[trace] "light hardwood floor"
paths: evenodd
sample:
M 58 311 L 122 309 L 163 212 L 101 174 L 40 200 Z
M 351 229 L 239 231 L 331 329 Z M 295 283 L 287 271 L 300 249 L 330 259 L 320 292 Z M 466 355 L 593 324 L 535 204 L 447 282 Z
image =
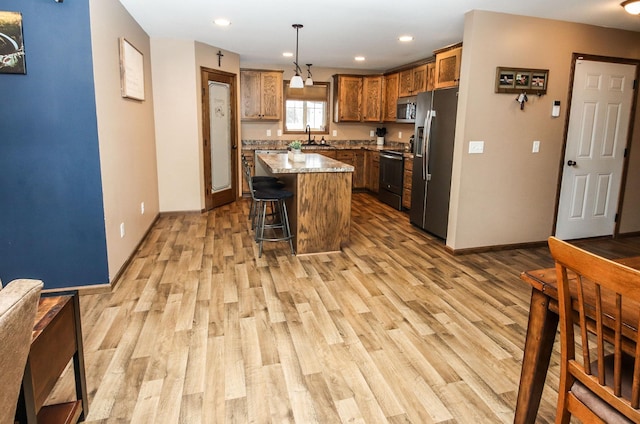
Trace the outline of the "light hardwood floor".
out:
M 287 243 L 265 243 L 265 252 L 259 260 L 247 216 L 247 199 L 204 214 L 178 214 L 160 217 L 112 294 L 82 296 L 81 303 L 90 410 L 86 423 L 388 423 L 512 423 L 524 344 L 530 292 L 518 276 L 522 270 L 553 266 L 546 247 L 454 256 L 445 253 L 440 242 L 409 224 L 407 215 L 379 203 L 376 199 L 365 193 L 353 195 L 351 242 L 340 254 L 291 257 Z M 559 354 L 555 351 L 543 395 L 538 422 L 554 422 Z M 610 240 L 588 244 L 599 253 L 613 257 L 640 255 L 640 238 L 626 238 L 622 242 Z M 55 402 L 67 396 L 71 385 L 62 383 L 51 400 Z

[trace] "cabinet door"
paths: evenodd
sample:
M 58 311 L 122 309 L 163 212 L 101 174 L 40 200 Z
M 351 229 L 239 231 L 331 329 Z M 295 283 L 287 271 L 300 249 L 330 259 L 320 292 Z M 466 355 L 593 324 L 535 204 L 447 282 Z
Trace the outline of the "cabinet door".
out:
M 460 72 L 460 66 L 462 47 L 452 48 L 452 49 L 440 52 L 436 54 L 435 74 L 435 89 L 445 88 L 457 86 L 459 84 Z
M 413 158 L 405 158 L 404 163 L 403 189 L 402 206 L 407 209 L 410 209 L 411 205 L 412 180 L 413 166 Z
M 413 93 L 414 95 L 418 93 L 426 91 L 428 75 L 427 74 L 427 65 L 425 64 L 417 67 L 413 69 Z
M 364 152 L 363 150 L 357 150 L 353 152 L 353 161 L 354 171 L 352 184 L 354 189 L 360 189 L 365 188 L 366 182 Z
M 373 122 L 381 122 L 382 85 L 382 76 L 365 76 L 363 79 L 362 92 L 363 96 L 362 105 L 362 121 Z
M 283 90 L 282 76 L 282 72 L 261 72 L 261 119 L 268 120 L 280 120 L 283 108 L 282 105 L 282 88 Z
M 399 73 L 398 97 L 406 97 L 412 95 L 413 85 L 413 69 L 409 69 Z
M 259 71 L 241 71 L 241 81 L 240 85 L 241 97 L 241 119 L 260 119 L 261 111 L 261 76 Z
M 334 80 L 335 87 L 337 88 L 337 93 L 334 93 L 335 104 L 334 117 L 334 122 L 359 122 L 361 119 L 362 77 L 356 76 L 338 75 Z
M 435 63 L 430 63 L 426 65 L 427 67 L 427 78 L 426 91 L 432 91 L 434 90 L 435 82 Z
M 393 74 L 387 75 L 384 78 L 384 121 L 395 121 L 396 117 L 398 94 L 398 86 L 399 76 L 398 72 Z
M 370 190 L 378 194 L 379 188 L 379 158 L 380 160 L 379 152 L 375 151 L 377 152 L 372 152 L 371 159 L 371 166 L 369 170 L 370 184 Z

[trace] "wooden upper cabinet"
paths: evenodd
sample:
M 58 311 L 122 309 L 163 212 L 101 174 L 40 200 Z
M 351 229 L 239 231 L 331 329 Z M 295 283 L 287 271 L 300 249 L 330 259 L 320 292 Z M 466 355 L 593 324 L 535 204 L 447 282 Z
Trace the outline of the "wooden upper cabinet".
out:
M 394 74 L 384 75 L 384 92 L 383 121 L 395 121 L 396 119 L 398 93 L 399 73 L 392 73 Z
M 398 97 L 404 97 L 412 95 L 413 87 L 413 76 L 412 69 L 408 69 L 403 71 L 399 73 Z
M 241 120 L 281 120 L 283 107 L 282 108 L 283 71 L 240 70 L 241 100 Z
M 457 86 L 459 85 L 462 44 L 458 44 L 434 51 L 436 57 L 435 68 L 435 89 L 445 88 Z
M 428 78 L 427 69 L 427 65 L 426 64 L 417 67 L 413 69 L 413 88 L 414 94 L 416 94 L 427 90 L 427 82 Z
M 426 65 L 427 67 L 427 78 L 426 91 L 430 91 L 434 90 L 435 86 L 435 63 L 430 63 Z
M 361 122 L 362 88 L 363 81 L 361 76 L 343 75 L 334 75 L 334 122 Z
M 383 76 L 364 76 L 362 79 L 362 121 L 371 122 L 382 122 L 382 98 Z
M 413 96 L 421 92 L 427 91 L 427 83 L 428 77 L 427 68 L 427 64 L 417 66 L 400 72 L 399 77 L 399 83 L 398 96 L 401 97 Z

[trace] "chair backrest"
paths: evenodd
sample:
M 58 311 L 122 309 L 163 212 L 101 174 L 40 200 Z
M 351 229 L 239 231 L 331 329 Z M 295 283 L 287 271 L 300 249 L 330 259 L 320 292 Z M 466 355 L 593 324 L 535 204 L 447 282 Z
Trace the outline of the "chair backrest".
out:
M 640 323 L 640 271 L 591 253 L 551 236 L 549 243 L 551 253 L 556 263 L 561 340 L 561 392 L 570 389 L 572 382 L 577 380 L 599 398 L 624 415 L 635 420 L 640 420 L 638 408 L 640 389 L 640 366 L 629 368 L 628 360 L 640 363 L 640 344 L 627 343 L 629 339 L 637 338 L 637 330 Z M 574 323 L 579 324 L 580 332 L 579 341 L 574 335 Z M 576 349 L 580 344 L 582 353 L 582 361 L 576 359 Z M 613 368 L 607 364 L 611 358 L 613 352 Z
M 0 380 L 2 380 L 2 390 L 0 390 L 0 423 L 13 423 L 21 385 L 32 337 L 32 332 L 41 290 L 43 286 L 42 280 L 13 280 L 0 290 Z

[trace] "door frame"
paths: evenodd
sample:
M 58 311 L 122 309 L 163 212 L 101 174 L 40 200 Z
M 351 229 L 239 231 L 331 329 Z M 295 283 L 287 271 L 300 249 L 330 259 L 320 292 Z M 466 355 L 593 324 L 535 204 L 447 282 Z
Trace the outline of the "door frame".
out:
M 567 105 L 563 136 L 563 144 L 558 166 L 559 170 L 557 183 L 556 198 L 552 234 L 556 234 L 558 215 L 562 184 L 563 173 L 565 169 L 565 159 L 569 126 L 571 115 L 572 98 L 575 78 L 576 64 L 578 60 L 582 60 L 632 65 L 636 65 L 636 72 L 635 76 L 636 86 L 634 89 L 636 92 L 632 99 L 628 131 L 622 168 L 621 183 L 612 237 L 616 237 L 619 233 L 620 219 L 626 187 L 626 182 L 628 171 L 631 143 L 633 136 L 634 125 L 638 95 L 638 89 L 637 85 L 640 77 L 640 60 L 578 53 L 573 53 L 568 88 Z
M 237 165 L 238 161 L 237 118 L 237 74 L 226 72 L 205 67 L 201 67 L 201 92 L 203 149 L 203 170 L 205 206 L 205 210 L 210 210 L 220 205 L 230 203 L 238 199 L 238 169 Z M 208 81 L 213 81 L 229 85 L 230 105 L 230 131 L 231 153 L 231 184 L 230 195 L 220 201 L 215 201 L 212 191 L 212 179 L 211 172 L 212 168 L 211 157 L 209 110 L 209 101 L 207 94 Z

